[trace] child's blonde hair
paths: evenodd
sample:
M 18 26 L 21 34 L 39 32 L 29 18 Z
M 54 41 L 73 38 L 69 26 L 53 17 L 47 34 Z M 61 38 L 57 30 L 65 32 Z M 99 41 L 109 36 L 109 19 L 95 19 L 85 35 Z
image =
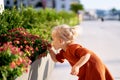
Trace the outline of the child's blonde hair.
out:
M 73 41 L 77 33 L 75 27 L 71 27 L 65 24 L 61 25 L 60 25 L 53 28 L 52 33 L 53 34 L 59 38 L 60 38 L 65 41 L 67 42 L 68 41 Z

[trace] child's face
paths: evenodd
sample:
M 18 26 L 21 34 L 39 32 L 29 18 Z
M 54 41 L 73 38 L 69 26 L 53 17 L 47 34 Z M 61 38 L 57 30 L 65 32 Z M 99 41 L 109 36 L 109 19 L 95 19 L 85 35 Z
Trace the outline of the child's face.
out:
M 52 46 L 57 50 L 61 48 L 61 41 L 57 36 L 53 34 L 52 37 L 53 41 L 52 39 Z

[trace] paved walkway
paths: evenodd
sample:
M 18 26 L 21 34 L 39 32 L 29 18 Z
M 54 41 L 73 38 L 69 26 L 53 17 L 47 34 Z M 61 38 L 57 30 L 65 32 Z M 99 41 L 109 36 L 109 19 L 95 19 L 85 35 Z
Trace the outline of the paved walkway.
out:
M 97 21 L 86 21 L 84 22 L 83 22 L 79 28 L 83 28 L 82 29 L 82 33 L 76 40 L 77 42 L 90 49 L 94 51 L 103 61 L 105 63 L 112 74 L 114 76 L 115 80 L 120 80 L 120 41 L 119 43 L 120 37 L 120 21 L 107 21 L 103 22 Z M 56 63 L 55 68 L 52 73 L 49 79 L 50 80 L 77 80 L 77 77 L 70 75 L 70 70 L 71 68 L 67 62 L 66 62 L 62 64 L 58 63 Z M 80 29 L 77 30 L 80 31 L 81 31 Z

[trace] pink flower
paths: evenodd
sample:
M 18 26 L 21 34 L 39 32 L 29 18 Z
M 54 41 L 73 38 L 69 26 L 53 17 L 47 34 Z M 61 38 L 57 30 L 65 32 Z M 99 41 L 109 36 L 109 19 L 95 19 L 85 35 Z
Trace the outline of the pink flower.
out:
M 28 69 L 27 67 L 26 70 L 27 74 L 29 70 Z
M 38 51 L 39 51 L 38 47 L 36 47 L 35 50 Z
M 21 52 L 20 50 L 19 55 L 22 56 L 23 54 L 22 50 Z
M 0 52 L 4 51 L 4 48 L 2 47 L 0 47 Z
M 17 65 L 20 65 L 23 61 L 21 57 L 20 56 L 16 62 Z
M 25 39 L 24 44 L 27 44 L 27 41 Z
M 17 49 L 18 50 L 17 48 L 14 47 L 10 48 L 12 53 L 13 54 L 17 54 L 18 53 Z
M 14 43 L 19 44 L 20 44 L 20 41 L 16 40 L 15 39 Z
M 21 44 L 20 48 L 22 49 L 23 47 Z
M 13 61 L 14 62 L 10 63 L 10 67 L 14 69 L 16 66 L 15 62 Z

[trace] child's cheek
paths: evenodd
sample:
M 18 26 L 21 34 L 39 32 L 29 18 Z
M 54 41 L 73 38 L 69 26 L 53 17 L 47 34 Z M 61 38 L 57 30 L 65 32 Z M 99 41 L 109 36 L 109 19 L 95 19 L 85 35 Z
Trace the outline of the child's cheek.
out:
M 55 43 L 54 42 L 52 46 L 54 47 L 55 51 L 56 50 L 58 49 L 58 45 Z
M 55 49 L 55 42 L 52 42 L 51 44 Z

